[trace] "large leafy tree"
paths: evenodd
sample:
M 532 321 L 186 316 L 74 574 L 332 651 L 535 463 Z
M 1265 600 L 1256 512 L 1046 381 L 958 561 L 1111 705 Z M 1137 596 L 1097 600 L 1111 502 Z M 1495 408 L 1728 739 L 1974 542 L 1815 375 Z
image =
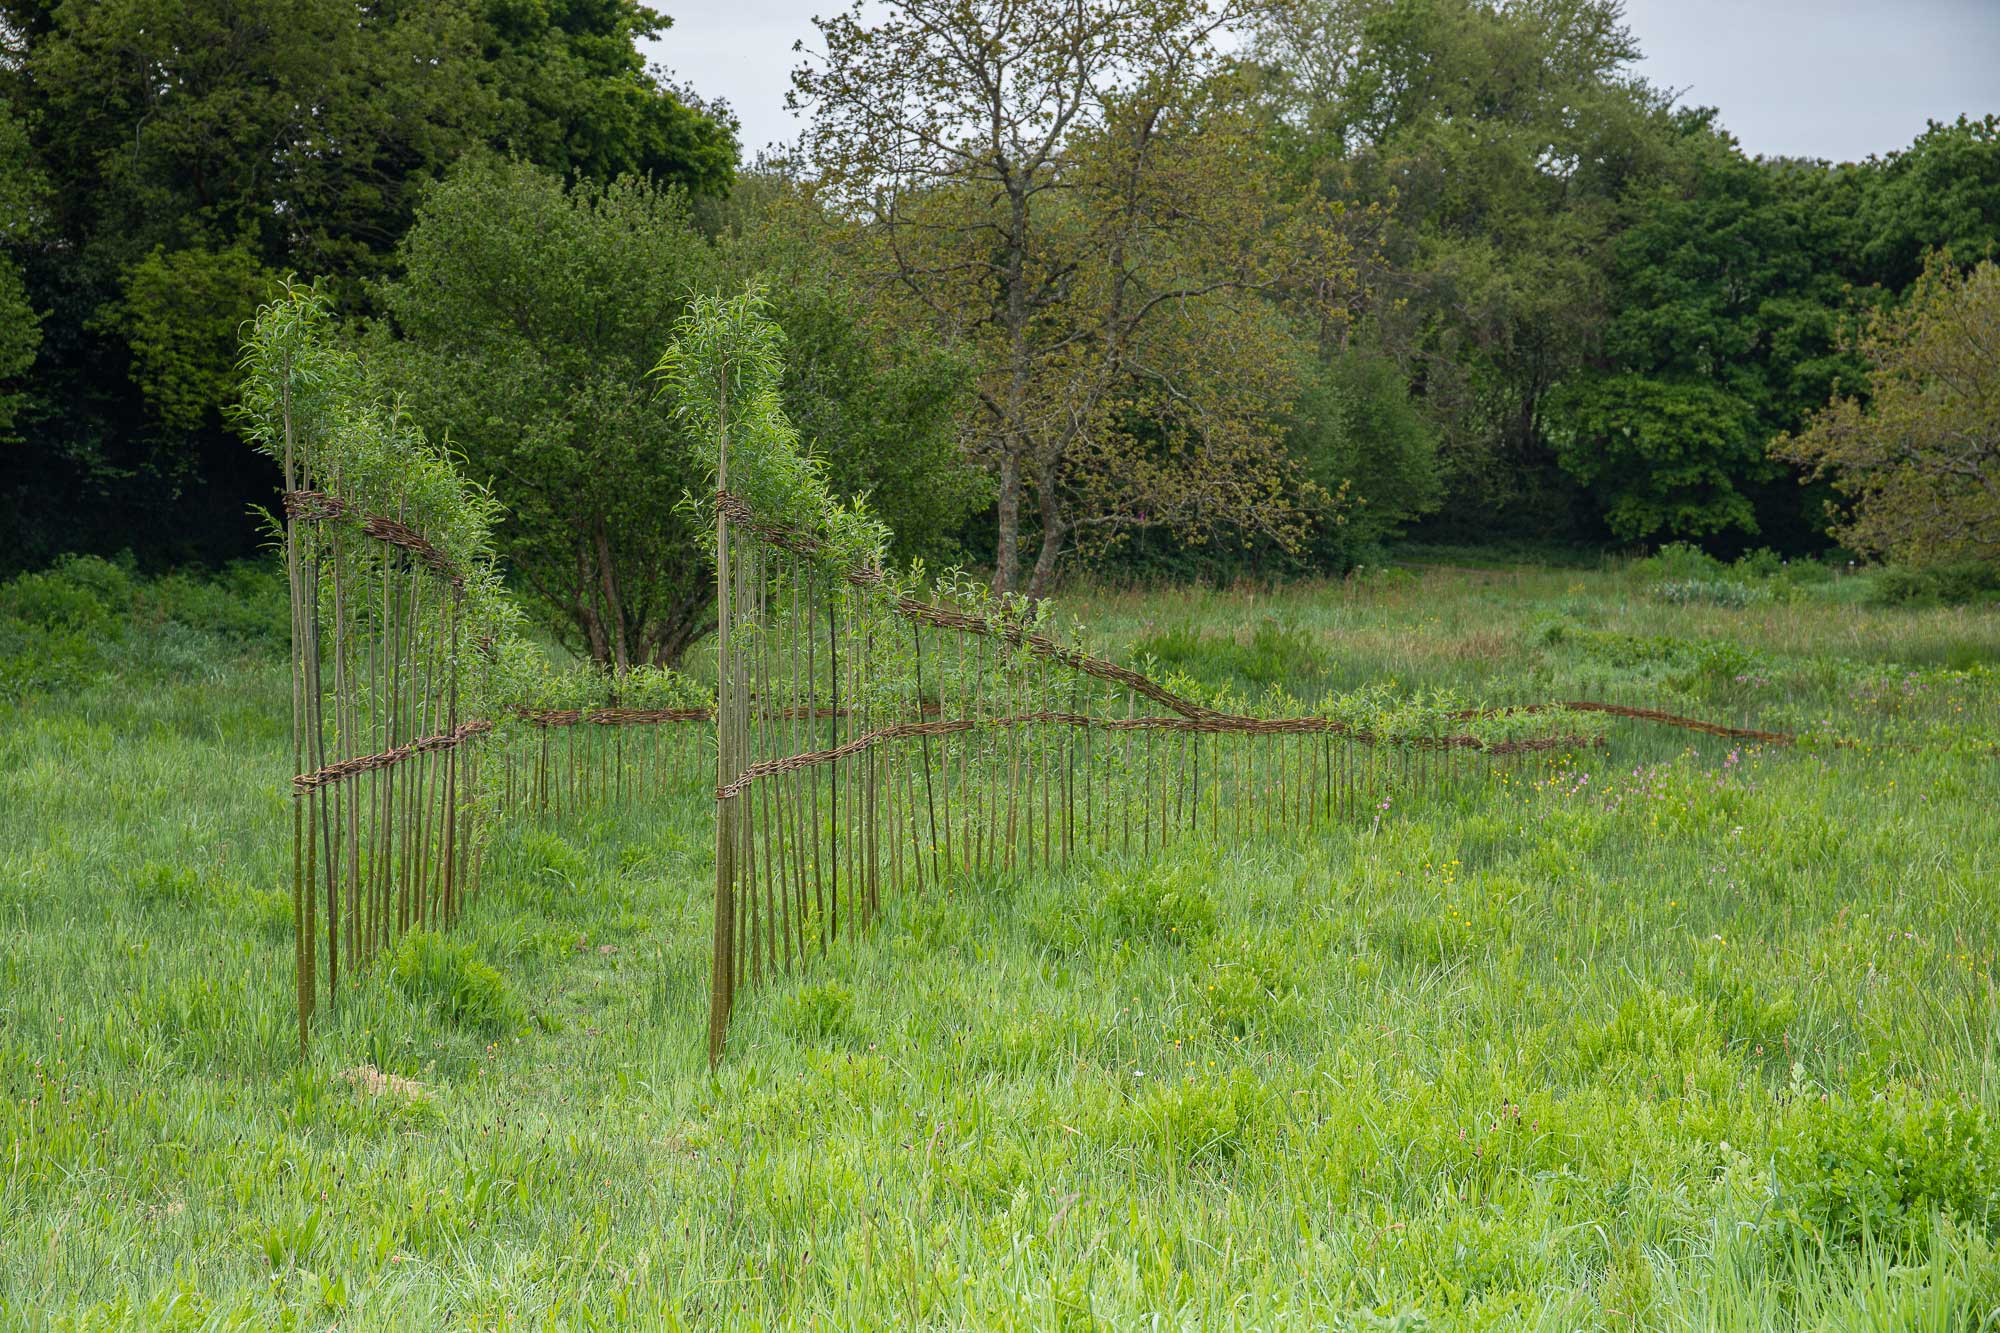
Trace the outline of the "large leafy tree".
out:
M 469 474 L 490 487 L 509 512 L 497 535 L 511 572 L 569 644 L 607 663 L 673 662 L 700 633 L 712 594 L 697 524 L 676 505 L 693 483 L 683 440 L 648 375 L 691 294 L 720 282 L 718 257 L 692 224 L 682 195 L 632 179 L 573 186 L 525 162 L 483 161 L 462 166 L 428 196 L 400 250 L 403 273 L 380 292 L 390 327 L 377 328 L 370 358 L 428 431 L 462 451 Z
M 965 371 L 948 352 L 880 334 L 856 316 L 853 294 L 816 264 L 811 248 L 754 237 L 724 253 L 694 227 L 685 193 L 626 176 L 609 185 L 564 181 L 523 161 L 482 160 L 462 165 L 428 196 L 398 255 L 404 272 L 381 290 L 388 319 L 373 331 L 370 357 L 430 432 L 448 438 L 509 512 L 497 535 L 511 571 L 568 644 L 606 663 L 672 663 L 712 624 L 712 547 L 679 501 L 703 483 L 680 429 L 650 374 L 693 295 L 718 289 L 748 266 L 771 271 L 771 309 L 787 335 L 784 405 L 839 490 L 869 495 L 879 516 L 916 536 L 904 553 L 926 552 L 925 535 L 956 530 L 977 497 L 953 451 L 952 420 Z
M 18 254 L 30 302 L 44 314 L 41 354 L 18 417 L 23 440 L 0 517 L 0 544 L 28 557 L 104 535 L 170 555 L 239 550 L 255 533 L 243 517 L 246 501 L 268 491 L 269 476 L 248 467 L 224 424 L 230 358 L 241 325 L 276 274 L 293 269 L 327 279 L 349 309 L 360 305 L 410 221 L 418 188 L 470 149 L 509 146 L 558 166 L 608 174 L 634 170 L 703 191 L 727 188 L 735 155 L 732 126 L 652 79 L 637 45 L 666 21 L 634 0 L 465 0 L 357 5 L 351 0 L 0 0 L 9 58 L 0 62 L 0 96 L 26 124 L 30 161 L 51 184 L 43 228 Z
M 1868 397 L 1838 396 L 1797 435 L 1783 437 L 1773 446 L 1778 456 L 1831 479 L 1852 505 L 1835 525 L 1836 535 L 1857 549 L 1924 564 L 1965 558 L 2000 566 L 2000 266 L 1987 260 L 1968 272 L 1936 259 L 1903 303 L 1877 314 L 1858 347 L 1867 364 Z
M 1212 37 L 1235 13 L 1197 0 L 1031 0 L 1007 4 L 898 0 L 867 24 L 857 11 L 819 20 L 823 52 L 795 73 L 795 104 L 813 112 L 804 146 L 832 206 L 861 222 L 851 252 L 859 270 L 901 306 L 904 320 L 966 347 L 975 367 L 974 399 L 964 429 L 968 453 L 993 476 L 997 511 L 995 586 L 1046 592 L 1070 552 L 1114 543 L 1122 533 L 1153 524 L 1193 538 L 1223 526 L 1296 533 L 1302 487 L 1283 449 L 1281 415 L 1296 376 L 1284 329 L 1260 294 L 1303 267 L 1338 285 L 1340 262 L 1312 237 L 1280 234 L 1258 136 L 1222 74 Z
M 1976 119 L 1963 116 L 1951 124 L 1933 122 L 1908 148 L 1847 170 L 1861 179 L 1850 195 L 1857 232 L 1855 278 L 1898 293 L 1911 287 L 1923 272 L 1929 251 L 1942 250 L 1957 264 L 1968 265 L 2000 254 L 2000 114 Z
M 1682 115 L 1682 156 L 1670 179 L 1629 193 L 1608 266 L 1610 310 L 1588 362 L 1552 395 L 1548 431 L 1564 469 L 1588 488 L 1612 533 L 1625 539 L 1703 538 L 1725 532 L 1773 535 L 1790 546 L 1808 537 L 1795 488 L 1768 455 L 1768 443 L 1826 401 L 1839 379 L 1854 380 L 1857 366 L 1840 348 L 1841 321 L 1854 302 L 1841 271 L 1853 238 L 1847 211 L 1829 206 L 1840 183 L 1818 163 L 1748 161 L 1705 111 Z
M 25 128 L 5 101 L 0 101 L 0 441 L 5 439 L 20 404 L 19 379 L 32 364 L 41 341 L 40 315 L 31 304 L 16 253 L 30 244 L 41 229 L 46 206 L 46 183 L 31 161 Z
M 1617 202 L 1630 187 L 1663 171 L 1666 134 L 1663 98 L 1628 74 L 1638 50 L 1613 0 L 1297 0 L 1268 10 L 1247 53 L 1260 68 L 1273 141 L 1330 198 L 1351 203 L 1393 201 L 1374 265 L 1363 273 L 1378 345 L 1403 366 L 1417 399 L 1438 428 L 1456 522 L 1483 530 L 1501 512 L 1538 513 L 1565 506 L 1547 431 L 1550 394 L 1582 363 L 1611 307 L 1604 258 L 1618 223 Z

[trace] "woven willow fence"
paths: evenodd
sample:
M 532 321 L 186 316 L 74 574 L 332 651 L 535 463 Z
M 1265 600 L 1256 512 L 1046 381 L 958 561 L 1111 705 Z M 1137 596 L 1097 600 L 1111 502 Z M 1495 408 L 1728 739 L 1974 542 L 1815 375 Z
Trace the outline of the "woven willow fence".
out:
M 1785 742 L 1782 734 L 1708 724 L 1643 707 L 1586 702 L 1484 711 L 1366 691 L 1309 705 L 1279 697 L 1251 705 L 1093 657 L 1054 625 L 1050 606 L 993 596 L 975 582 L 884 569 L 885 530 L 861 508 L 835 504 L 779 409 L 780 337 L 757 296 L 696 301 L 660 371 L 717 486 L 712 497 L 718 601 L 713 693 L 674 672 L 557 672 L 522 641 L 492 558 L 493 507 L 412 424 L 372 395 L 354 360 L 329 337 L 331 317 L 317 292 L 295 287 L 261 313 L 244 359 L 246 432 L 284 471 L 282 537 L 292 610 L 292 829 L 297 1008 L 302 1049 L 320 1001 L 411 931 L 448 928 L 478 895 L 482 853 L 496 823 L 658 799 L 714 780 L 716 835 L 709 1057 L 719 1059 L 737 994 L 869 927 L 886 898 L 1110 852 L 1148 855 L 1187 836 L 1235 840 L 1378 816 L 1389 802 L 1440 797 L 1503 766 L 1603 742 L 1606 717 L 1628 717 L 1730 737 Z
M 491 510 L 408 421 L 368 397 L 357 365 L 325 336 L 331 317 L 317 292 L 295 287 L 262 312 L 245 354 L 245 421 L 252 441 L 284 469 L 283 543 L 292 621 L 292 825 L 298 1023 L 302 1046 L 322 991 L 331 1002 L 342 980 L 409 931 L 448 926 L 477 891 L 482 822 L 477 801 L 479 740 L 492 726 L 466 709 L 472 644 L 492 641 L 499 604 L 485 536 Z

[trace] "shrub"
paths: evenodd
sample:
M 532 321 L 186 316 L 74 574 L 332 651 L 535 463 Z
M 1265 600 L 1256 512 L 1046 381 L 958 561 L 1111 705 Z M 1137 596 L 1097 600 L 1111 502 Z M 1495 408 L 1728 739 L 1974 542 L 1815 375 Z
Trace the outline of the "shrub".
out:
M 1631 569 L 1644 580 L 1661 582 L 1720 581 L 1730 573 L 1728 567 L 1696 545 L 1685 542 L 1672 542 L 1662 546 L 1653 554 L 1635 562 Z
M 1770 599 L 1772 595 L 1768 589 L 1729 578 L 1670 580 L 1651 585 L 1649 597 L 1677 605 L 1710 605 L 1731 608 L 1739 608 Z
M 451 1023 L 492 1032 L 509 1032 L 522 1027 L 526 1020 L 526 1010 L 502 972 L 477 957 L 470 946 L 433 932 L 417 932 L 404 937 L 389 960 L 388 975 L 396 987 L 412 1000 L 428 1001 Z
M 145 626 L 173 623 L 223 640 L 233 646 L 283 651 L 289 643 L 290 611 L 286 584 L 275 566 L 260 562 L 237 562 L 210 576 L 173 572 L 136 588 L 133 601 L 136 617 Z
M 0 697 L 73 692 L 110 673 L 147 680 L 213 680 L 225 659 L 248 650 L 279 652 L 289 640 L 289 613 L 286 589 L 275 568 L 264 564 L 237 564 L 214 576 L 170 574 L 149 582 L 134 577 L 121 565 L 93 556 L 66 556 L 46 570 L 23 574 L 0 584 Z
M 1779 577 L 1787 567 L 1782 557 L 1769 548 L 1760 548 L 1740 556 L 1734 563 L 1734 569 L 1737 574 L 1748 579 L 1766 579 Z
M 1921 606 L 1954 605 L 1990 599 L 2000 591 L 2000 568 L 1973 561 L 1931 567 L 1891 566 L 1877 575 L 1874 581 L 1872 600 L 1883 605 Z
M 121 568 L 100 558 L 89 556 L 65 556 L 47 571 L 25 573 L 0 586 L 0 619 L 14 620 L 24 627 L 53 631 L 85 631 L 112 636 L 119 630 L 118 618 L 131 604 L 132 578 Z

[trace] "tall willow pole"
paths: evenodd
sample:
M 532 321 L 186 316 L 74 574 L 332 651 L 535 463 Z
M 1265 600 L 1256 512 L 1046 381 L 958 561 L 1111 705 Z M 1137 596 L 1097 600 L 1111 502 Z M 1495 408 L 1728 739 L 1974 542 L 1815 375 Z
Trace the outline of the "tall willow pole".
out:
M 718 800 L 716 813 L 714 934 L 708 1055 L 712 1067 L 719 1061 L 734 999 L 734 941 L 733 862 L 736 843 L 733 800 Z M 734 696 L 731 676 L 731 587 L 729 563 L 729 524 L 723 505 L 716 511 L 717 619 L 717 686 L 716 690 L 717 790 L 734 779 L 734 719 L 731 715 Z M 727 373 L 719 377 L 717 490 L 728 490 Z

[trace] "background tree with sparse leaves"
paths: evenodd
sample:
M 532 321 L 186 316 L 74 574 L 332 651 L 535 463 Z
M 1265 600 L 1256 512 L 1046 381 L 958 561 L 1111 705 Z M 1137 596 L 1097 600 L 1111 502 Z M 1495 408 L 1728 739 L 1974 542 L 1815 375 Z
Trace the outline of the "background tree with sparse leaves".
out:
M 1336 236 L 1283 216 L 1260 135 L 1212 40 L 1241 10 L 1197 0 L 1032 0 L 1002 5 L 958 0 L 902 0 L 864 23 L 859 10 L 818 20 L 823 50 L 794 74 L 794 105 L 812 112 L 804 150 L 832 207 L 857 221 L 845 252 L 854 271 L 899 305 L 904 320 L 965 346 L 976 370 L 963 432 L 968 454 L 992 475 L 996 494 L 995 588 L 1044 595 L 1070 553 L 1113 545 L 1127 532 L 1157 524 L 1188 540 L 1233 527 L 1295 541 L 1311 486 L 1285 451 L 1283 413 L 1295 393 L 1297 365 L 1288 329 L 1266 295 L 1309 276 L 1341 282 L 1346 258 Z

